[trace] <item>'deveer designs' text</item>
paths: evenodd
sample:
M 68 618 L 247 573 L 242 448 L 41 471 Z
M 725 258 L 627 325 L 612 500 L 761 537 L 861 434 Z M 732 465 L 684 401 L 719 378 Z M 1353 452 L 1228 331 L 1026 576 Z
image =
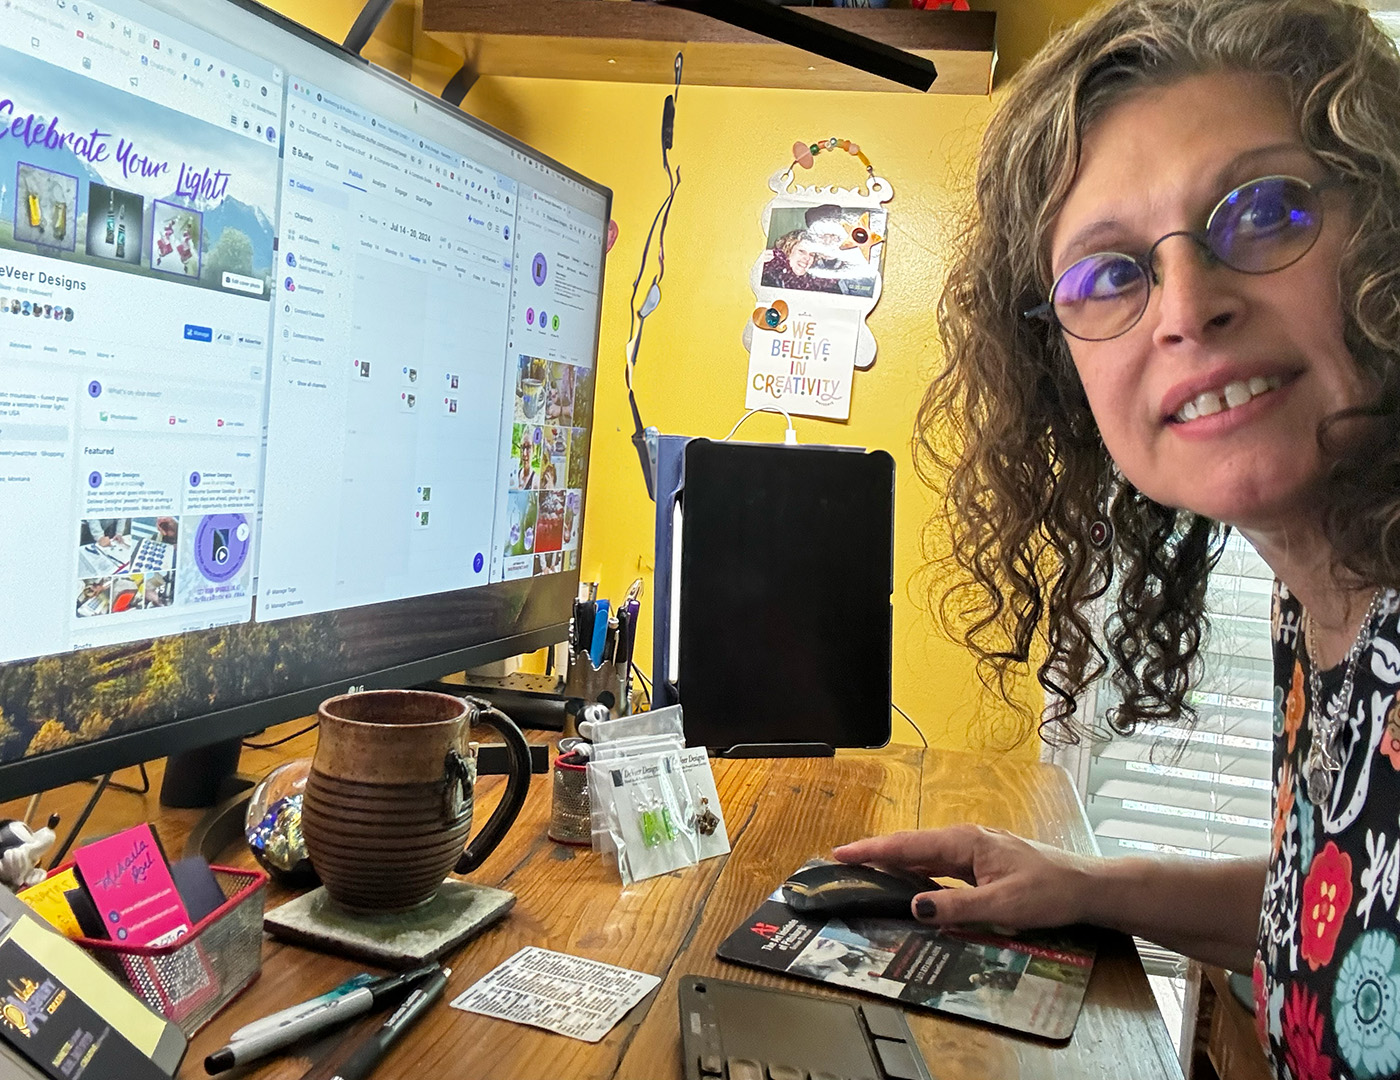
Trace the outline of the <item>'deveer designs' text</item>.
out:
M 25 269 L 9 265 L 0 265 L 0 283 L 8 284 L 21 282 L 58 288 L 68 291 L 86 291 L 88 285 L 84 280 L 33 270 Z

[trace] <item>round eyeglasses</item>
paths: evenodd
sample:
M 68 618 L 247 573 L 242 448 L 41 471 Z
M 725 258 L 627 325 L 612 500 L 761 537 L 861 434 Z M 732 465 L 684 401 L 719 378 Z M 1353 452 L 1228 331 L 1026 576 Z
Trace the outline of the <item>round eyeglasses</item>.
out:
M 1302 258 L 1314 244 L 1322 228 L 1322 191 L 1336 182 L 1314 184 L 1291 175 L 1271 175 L 1252 180 L 1230 191 L 1214 206 L 1202 231 L 1179 230 L 1162 236 L 1141 257 L 1113 251 L 1091 254 L 1073 263 L 1055 279 L 1048 301 L 1024 313 L 1025 318 L 1051 320 L 1072 337 L 1087 341 L 1107 341 L 1130 330 L 1146 311 L 1152 286 L 1159 281 L 1152 261 L 1158 247 L 1167 239 L 1181 235 L 1198 243 L 1212 259 L 1240 273 L 1264 274 L 1282 270 Z

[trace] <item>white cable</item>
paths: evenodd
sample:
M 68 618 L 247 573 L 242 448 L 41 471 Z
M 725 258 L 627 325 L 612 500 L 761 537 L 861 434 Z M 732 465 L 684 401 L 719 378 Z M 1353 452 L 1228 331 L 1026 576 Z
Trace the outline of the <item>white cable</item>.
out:
M 797 445 L 797 435 L 790 414 L 778 406 L 767 406 L 748 410 L 745 414 L 734 426 L 722 441 L 730 441 L 745 421 L 757 413 L 764 412 L 781 415 L 785 418 L 787 426 L 784 436 L 784 445 Z

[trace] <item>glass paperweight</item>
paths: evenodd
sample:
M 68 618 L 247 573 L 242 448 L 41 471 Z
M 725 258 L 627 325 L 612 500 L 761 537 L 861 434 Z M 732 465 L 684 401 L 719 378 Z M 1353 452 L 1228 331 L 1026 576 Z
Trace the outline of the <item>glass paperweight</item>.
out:
M 320 883 L 308 856 L 302 828 L 302 801 L 311 765 L 310 759 L 300 759 L 283 764 L 275 769 L 256 786 L 251 795 L 245 820 L 245 835 L 256 860 L 277 882 L 290 887 L 308 887 Z

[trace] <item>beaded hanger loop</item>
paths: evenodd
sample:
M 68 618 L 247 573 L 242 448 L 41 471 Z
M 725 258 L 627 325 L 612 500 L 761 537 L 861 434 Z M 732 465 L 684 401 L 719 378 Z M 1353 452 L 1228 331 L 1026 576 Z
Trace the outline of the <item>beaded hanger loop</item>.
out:
M 823 152 L 840 149 L 856 157 L 864 165 L 869 176 L 874 177 L 873 165 L 857 144 L 849 140 L 831 137 L 826 140 L 811 143 L 795 142 L 793 146 L 793 166 L 800 166 L 805 169 L 813 168 L 815 156 Z

